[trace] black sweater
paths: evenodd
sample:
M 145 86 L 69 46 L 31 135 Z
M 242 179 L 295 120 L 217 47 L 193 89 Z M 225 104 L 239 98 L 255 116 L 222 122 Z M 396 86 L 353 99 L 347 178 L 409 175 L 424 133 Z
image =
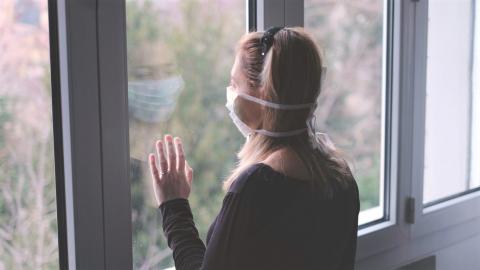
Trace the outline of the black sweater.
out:
M 168 246 L 172 249 L 176 270 L 193 269 L 337 269 L 353 269 L 356 249 L 359 202 L 358 188 L 354 179 L 349 189 L 336 189 L 333 199 L 322 199 L 311 192 L 306 182 L 292 178 L 274 170 L 264 163 L 256 163 L 244 171 L 233 183 L 224 198 L 220 212 L 209 228 L 205 245 L 199 237 L 188 200 L 181 198 L 172 199 L 159 205 L 163 220 L 163 230 L 167 239 Z

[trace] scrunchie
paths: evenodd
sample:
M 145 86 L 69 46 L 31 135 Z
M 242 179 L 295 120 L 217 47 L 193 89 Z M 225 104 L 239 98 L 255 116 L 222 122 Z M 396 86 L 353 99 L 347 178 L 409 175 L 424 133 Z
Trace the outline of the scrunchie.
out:
M 275 27 L 271 27 L 265 31 L 261 39 L 262 49 L 261 55 L 264 56 L 265 56 L 268 51 L 273 44 L 273 38 L 275 34 L 279 31 L 285 27 L 281 27 L 277 26 Z

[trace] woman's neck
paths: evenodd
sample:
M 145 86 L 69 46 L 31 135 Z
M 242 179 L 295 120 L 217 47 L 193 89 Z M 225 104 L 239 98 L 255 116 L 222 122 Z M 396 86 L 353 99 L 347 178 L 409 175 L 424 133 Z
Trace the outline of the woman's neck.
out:
M 307 181 L 309 181 L 309 176 L 308 171 L 304 164 L 301 160 L 293 150 L 288 148 L 282 148 L 277 150 L 272 153 L 265 159 L 261 162 L 268 165 L 277 171 L 292 177 L 295 178 Z

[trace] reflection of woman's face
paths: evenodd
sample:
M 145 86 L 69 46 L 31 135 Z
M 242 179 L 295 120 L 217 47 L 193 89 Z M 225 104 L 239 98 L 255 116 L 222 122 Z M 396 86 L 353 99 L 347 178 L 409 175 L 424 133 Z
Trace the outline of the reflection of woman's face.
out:
M 252 128 L 257 128 L 260 122 L 261 108 L 259 105 L 253 102 L 246 100 L 239 96 L 236 100 L 237 113 L 241 120 L 248 124 Z M 245 75 L 241 72 L 239 59 L 236 55 L 234 64 L 231 71 L 231 77 L 230 84 L 235 92 L 247 94 L 253 96 L 258 97 L 258 93 L 248 87 L 247 79 Z

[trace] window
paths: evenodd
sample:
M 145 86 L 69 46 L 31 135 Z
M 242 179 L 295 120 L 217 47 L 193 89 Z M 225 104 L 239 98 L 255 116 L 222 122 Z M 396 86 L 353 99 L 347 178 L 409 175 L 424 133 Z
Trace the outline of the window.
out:
M 326 52 L 327 82 L 317 112 L 318 127 L 329 133 L 338 146 L 347 154 L 360 187 L 362 208 L 356 260 L 358 269 L 394 268 L 416 257 L 431 254 L 477 233 L 480 221 L 480 90 L 480 23 L 474 15 L 480 13 L 480 6 L 476 0 L 408 1 L 368 0 L 340 1 L 314 0 L 262 1 L 187 0 L 99 1 L 87 6 L 82 1 L 8 0 L 0 3 L 0 128 L 0 268 L 51 269 L 67 265 L 73 269 L 116 268 L 120 265 L 140 269 L 162 269 L 173 265 L 171 251 L 166 245 L 154 199 L 145 157 L 153 151 L 154 141 L 167 133 L 184 138 L 187 155 L 197 174 L 190 201 L 201 236 L 204 240 L 209 226 L 220 209 L 222 199 L 221 182 L 234 165 L 234 154 L 244 140 L 229 119 L 225 110 L 225 89 L 233 59 L 233 45 L 246 30 L 246 19 L 262 30 L 274 25 L 305 25 Z M 51 44 L 53 60 L 48 62 Z M 246 2 L 250 4 L 246 18 Z
M 55 184 L 53 137 L 52 102 L 50 78 L 49 31 L 47 1 L 8 0 L 0 2 L 0 47 L 2 51 L 0 59 L 0 269 L 59 269 L 57 212 Z
M 413 258 L 433 253 L 477 233 L 480 221 L 480 165 L 480 72 L 480 23 L 473 15 L 480 7 L 474 0 L 412 1 L 365 0 L 345 1 L 309 0 L 271 0 L 255 1 L 191 0 L 97 1 L 95 5 L 86 5 L 81 1 L 49 1 L 58 4 L 56 28 L 46 26 L 46 1 L 0 1 L 0 44 L 5 52 L 0 59 L 0 247 L 0 268 L 16 268 L 18 258 L 9 255 L 14 247 L 35 260 L 22 260 L 26 268 L 58 268 L 57 227 L 60 241 L 66 239 L 68 249 L 60 248 L 61 265 L 68 258 L 68 266 L 73 269 L 117 268 L 121 265 L 139 269 L 162 269 L 173 265 L 171 250 L 167 247 L 153 195 L 146 157 L 154 148 L 154 141 L 167 133 L 182 137 L 196 178 L 190 200 L 201 238 L 205 240 L 207 229 L 220 209 L 223 194 L 221 182 L 235 164 L 233 155 L 245 140 L 229 119 L 225 107 L 225 87 L 228 83 L 235 43 L 246 30 L 246 19 L 262 30 L 275 25 L 304 25 L 325 50 L 327 70 L 326 86 L 319 100 L 317 123 L 348 156 L 360 188 L 362 208 L 356 260 L 358 269 L 394 268 Z M 10 211 L 4 192 L 25 180 L 23 199 L 43 199 L 44 210 L 32 212 L 35 218 L 14 228 L 34 227 L 27 240 L 35 239 L 39 229 L 44 229 L 45 241 L 40 253 L 29 251 L 37 246 L 21 238 L 9 239 L 13 215 L 33 210 L 21 199 L 21 211 Z M 51 63 L 52 74 L 60 76 L 53 80 L 54 116 L 61 110 L 61 130 L 56 120 L 53 131 L 62 133 L 62 166 L 54 166 L 52 149 L 48 49 L 48 39 L 38 38 L 49 32 L 57 34 L 58 60 Z M 55 198 L 53 183 L 53 169 L 64 170 L 65 178 L 57 172 L 57 180 L 64 178 L 64 193 Z M 43 192 L 29 192 L 36 180 L 46 180 Z M 19 129 L 33 139 L 12 145 L 20 140 Z M 444 144 L 445 139 L 456 146 Z M 446 172 L 437 177 L 436 171 Z
M 305 0 L 305 26 L 314 36 L 325 52 L 327 69 L 326 84 L 319 98 L 319 105 L 316 113 L 319 127 L 329 133 L 335 143 L 348 154 L 347 159 L 352 162 L 352 169 L 360 189 L 361 211 L 358 224 L 363 225 L 387 217 L 385 187 L 388 182 L 386 157 L 389 151 L 385 147 L 388 143 L 387 113 L 390 108 L 387 101 L 388 93 L 386 71 L 387 56 L 386 51 L 387 46 L 386 2 L 382 0 L 366 1 L 339 1 Z
M 221 188 L 223 179 L 234 166 L 235 157 L 232 153 L 238 150 L 244 139 L 231 122 L 225 107 L 225 88 L 229 82 L 230 70 L 233 64 L 235 43 L 245 31 L 245 1 L 221 1 L 180 0 L 167 2 L 161 1 L 126 1 L 129 122 L 130 145 L 133 247 L 133 266 L 137 269 L 146 269 L 168 267 L 174 265 L 171 253 L 163 234 L 158 212 L 152 211 L 155 206 L 149 170 L 146 161 L 148 154 L 154 151 L 154 142 L 167 134 L 182 137 L 188 161 L 195 171 L 195 178 L 189 200 L 201 238 L 205 241 L 207 231 L 216 214 L 220 211 L 221 204 L 224 194 Z
M 480 189 L 479 158 L 479 117 L 478 108 L 480 104 L 479 100 L 478 41 L 478 20 L 475 22 L 474 2 L 470 0 L 453 1 L 430 1 L 428 8 L 428 35 L 427 68 L 426 111 L 425 138 L 425 159 L 423 199 L 425 207 Z

